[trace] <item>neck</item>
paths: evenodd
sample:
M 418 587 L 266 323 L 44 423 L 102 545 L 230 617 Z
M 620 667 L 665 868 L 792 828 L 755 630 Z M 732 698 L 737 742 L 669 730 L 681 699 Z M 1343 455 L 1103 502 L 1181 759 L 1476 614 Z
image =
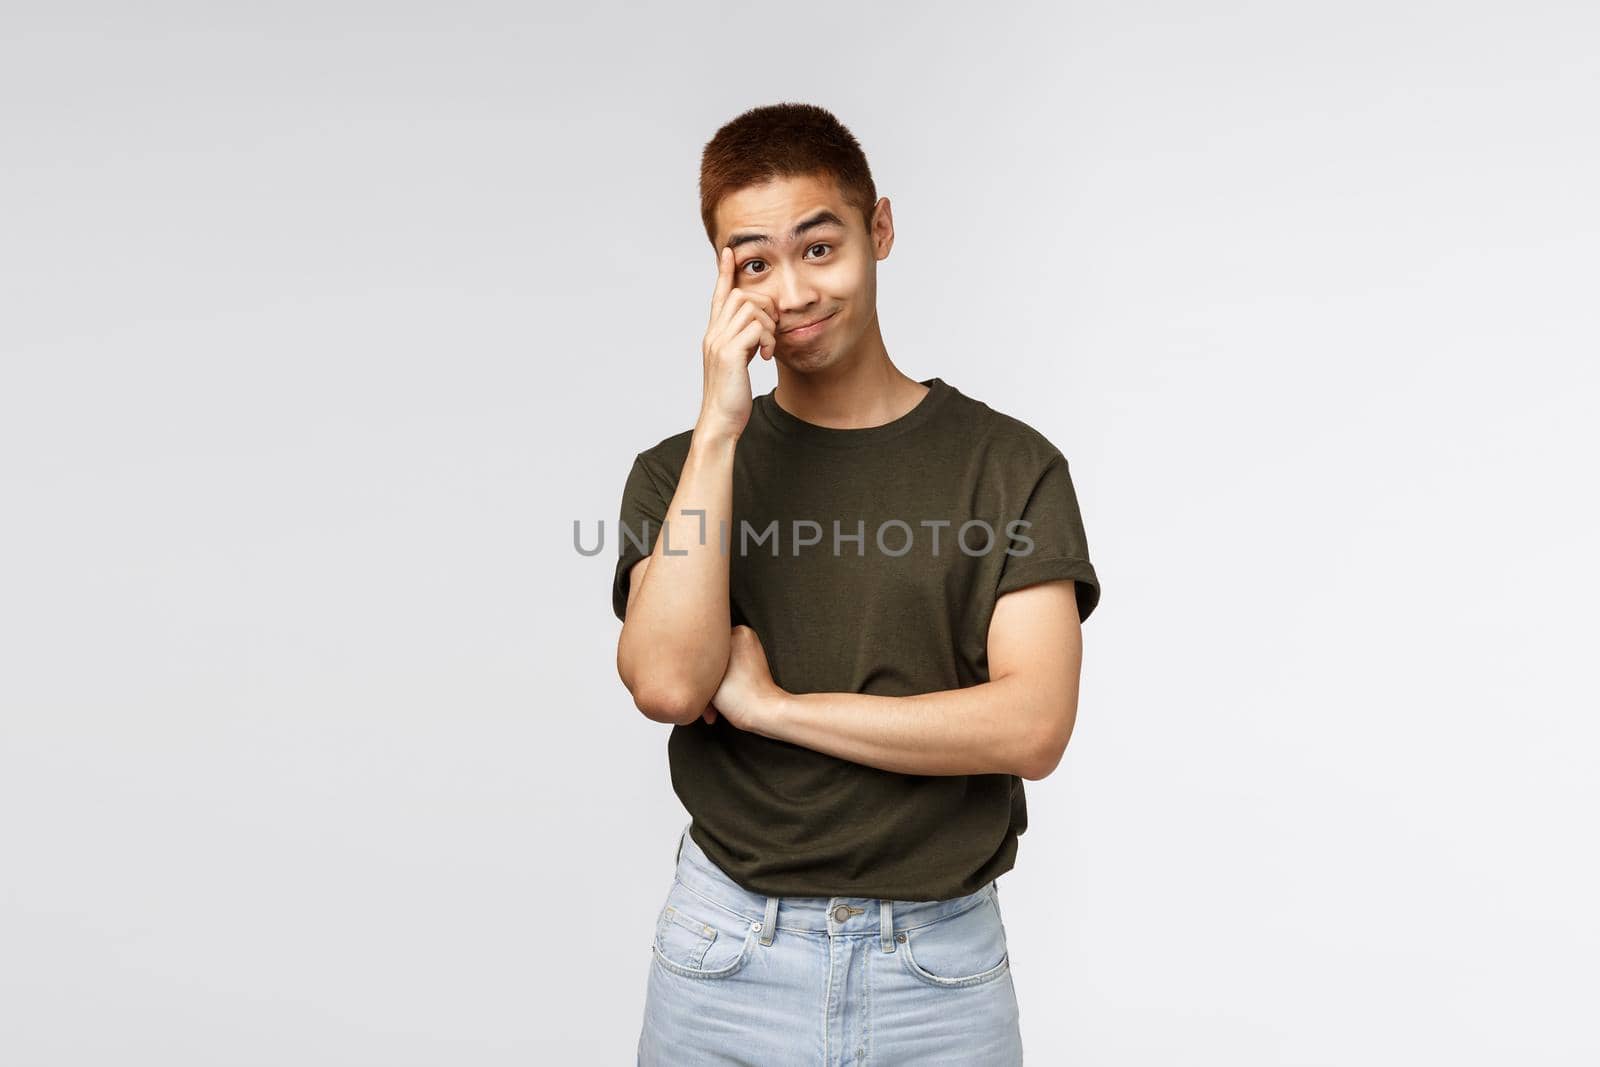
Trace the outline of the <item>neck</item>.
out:
M 929 391 L 928 387 L 901 372 L 880 346 L 876 351 L 815 372 L 794 371 L 779 361 L 777 367 L 778 379 L 773 398 L 783 410 L 806 422 L 829 428 L 844 429 L 870 428 L 893 421 L 913 409 Z

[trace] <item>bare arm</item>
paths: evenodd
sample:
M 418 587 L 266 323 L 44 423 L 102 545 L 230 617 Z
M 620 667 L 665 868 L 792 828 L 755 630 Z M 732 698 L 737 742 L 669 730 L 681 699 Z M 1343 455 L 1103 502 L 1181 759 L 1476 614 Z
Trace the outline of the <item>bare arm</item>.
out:
M 1048 776 L 1060 762 L 1075 723 L 1082 653 L 1080 624 L 1073 580 L 1056 580 L 1014 590 L 998 599 L 988 634 L 990 681 L 970 687 L 898 697 L 848 693 L 786 693 L 771 682 L 757 637 L 746 626 L 734 629 L 729 682 L 718 694 L 717 708 L 739 727 L 859 763 L 905 774 L 942 775 L 1008 773 L 1035 780 Z
M 729 559 L 721 540 L 731 526 L 733 465 L 736 446 L 751 413 L 752 393 L 747 364 L 758 351 L 770 360 L 776 337 L 775 307 L 771 298 L 736 288 L 731 249 L 719 249 L 718 278 L 703 348 L 704 398 L 674 495 L 649 558 L 636 563 L 630 571 L 628 604 L 617 650 L 617 671 L 643 715 L 662 723 L 687 724 L 701 716 L 727 669 L 730 652 Z
M 729 558 L 721 549 L 721 528 L 730 522 L 732 469 L 737 436 L 702 432 L 697 428 L 675 493 L 651 555 L 631 568 L 628 607 L 617 650 L 617 671 L 643 713 L 657 722 L 690 723 L 702 712 L 726 670 L 729 653 Z

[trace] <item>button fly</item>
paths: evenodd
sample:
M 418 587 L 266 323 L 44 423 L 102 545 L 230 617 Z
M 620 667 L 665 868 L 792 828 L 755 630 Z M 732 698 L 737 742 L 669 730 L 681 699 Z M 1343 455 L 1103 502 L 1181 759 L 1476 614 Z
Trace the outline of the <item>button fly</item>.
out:
M 842 903 L 837 905 L 832 912 L 832 916 L 835 922 L 842 924 L 846 922 L 851 915 L 862 914 L 864 909 Z

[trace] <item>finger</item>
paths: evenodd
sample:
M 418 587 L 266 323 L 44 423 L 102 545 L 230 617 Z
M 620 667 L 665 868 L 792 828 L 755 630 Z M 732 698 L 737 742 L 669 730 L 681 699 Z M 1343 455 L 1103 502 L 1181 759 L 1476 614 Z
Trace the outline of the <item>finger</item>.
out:
M 734 289 L 724 302 L 717 321 L 710 331 L 726 335 L 733 335 L 753 318 L 764 321 L 770 329 L 776 330 L 776 319 L 757 296 L 747 290 Z
M 747 364 L 756 354 L 759 347 L 767 342 L 770 335 L 758 320 L 751 320 L 735 336 L 736 350 L 740 353 Z
M 716 320 L 728 295 L 732 291 L 734 278 L 733 264 L 734 256 L 731 248 L 723 247 L 718 251 L 718 278 L 714 291 L 711 307 L 711 321 Z
M 765 328 L 772 332 L 777 331 L 777 319 L 769 298 L 761 298 L 744 290 L 738 290 L 732 300 L 732 307 L 728 317 L 731 325 L 741 325 L 747 321 L 753 320 L 761 322 Z
M 776 330 L 779 314 L 776 302 L 773 297 L 746 289 L 736 289 L 732 298 L 735 310 L 750 307 L 753 312 L 766 321 L 769 327 Z
M 775 298 L 767 294 L 745 291 L 751 301 L 759 305 L 766 314 L 772 319 L 775 324 L 779 316 L 777 305 Z
M 711 345 L 712 352 L 727 352 L 730 358 L 734 352 L 747 363 L 756 353 L 760 344 L 775 345 L 774 326 L 759 309 L 745 304 L 735 313 L 731 324 L 717 331 L 717 338 Z

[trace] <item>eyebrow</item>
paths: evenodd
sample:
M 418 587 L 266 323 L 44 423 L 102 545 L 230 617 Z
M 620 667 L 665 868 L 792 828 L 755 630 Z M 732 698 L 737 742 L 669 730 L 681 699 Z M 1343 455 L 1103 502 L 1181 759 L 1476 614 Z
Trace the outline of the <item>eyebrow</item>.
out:
M 826 225 L 844 226 L 843 221 L 831 210 L 823 209 L 796 225 L 788 236 L 791 243 L 808 231 Z M 742 245 L 750 243 L 768 245 L 772 243 L 771 239 L 764 233 L 746 233 L 733 235 L 727 242 L 727 248 L 736 249 Z

